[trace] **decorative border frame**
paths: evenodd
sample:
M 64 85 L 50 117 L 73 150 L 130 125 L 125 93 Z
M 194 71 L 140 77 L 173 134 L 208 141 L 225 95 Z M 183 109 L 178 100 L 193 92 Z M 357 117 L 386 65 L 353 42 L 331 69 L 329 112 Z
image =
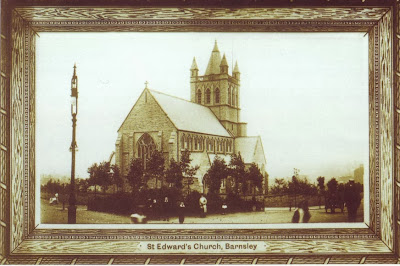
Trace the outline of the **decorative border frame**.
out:
M 400 3 L 396 1 L 368 6 L 317 6 L 319 1 L 313 1 L 315 6 L 268 7 L 269 5 L 253 7 L 242 6 L 234 8 L 222 7 L 220 1 L 214 7 L 161 7 L 156 3 L 151 6 L 120 7 L 92 5 L 90 0 L 74 1 L 87 6 L 67 6 L 63 3 L 58 6 L 33 6 L 25 3 L 21 6 L 11 6 L 6 0 L 2 0 L 1 29 L 1 98 L 1 141 L 0 146 L 1 158 L 0 203 L 5 211 L 0 213 L 1 262 L 30 264 L 61 263 L 127 264 L 136 263 L 244 263 L 353 263 L 394 262 L 399 261 L 400 221 L 400 179 L 399 175 L 400 155 L 400 117 L 400 100 L 398 92 L 400 81 L 399 63 L 400 41 L 399 11 Z M 35 219 L 35 34 L 42 31 L 287 31 L 348 31 L 367 32 L 369 40 L 370 173 L 370 226 L 366 228 L 310 229 L 241 229 L 237 230 L 153 229 L 36 229 Z M 162 240 L 250 240 L 264 241 L 269 245 L 265 254 L 216 254 L 142 255 L 135 253 L 139 241 Z

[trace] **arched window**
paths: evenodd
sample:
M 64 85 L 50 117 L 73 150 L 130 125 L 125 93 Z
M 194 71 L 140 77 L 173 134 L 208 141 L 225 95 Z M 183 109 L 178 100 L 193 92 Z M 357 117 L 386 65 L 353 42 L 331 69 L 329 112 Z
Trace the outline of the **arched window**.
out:
M 219 103 L 220 101 L 220 92 L 219 88 L 216 88 L 215 93 L 215 103 Z
M 236 99 L 235 98 L 236 106 L 239 106 L 239 100 L 238 91 L 235 95 Z
M 192 150 L 192 138 L 190 135 L 188 138 L 188 143 L 187 148 L 188 150 Z
M 150 157 L 156 148 L 155 142 L 154 141 L 152 137 L 147 133 L 144 133 L 140 138 L 137 143 L 138 155 L 138 157 L 142 159 L 144 161 L 150 158 Z
M 231 89 L 229 86 L 228 91 L 228 103 L 230 106 L 231 102 Z
M 211 93 L 210 89 L 207 89 L 206 92 L 206 103 L 209 104 L 210 104 L 211 100 Z
M 232 105 L 235 106 L 236 104 L 236 91 L 234 88 L 232 91 Z
M 181 140 L 181 149 L 184 149 L 185 147 L 185 137 L 186 136 L 182 135 Z
M 203 139 L 201 136 L 199 139 L 199 150 L 203 150 Z
M 202 96 L 201 90 L 199 89 L 198 88 L 196 95 L 197 103 L 201 104 Z

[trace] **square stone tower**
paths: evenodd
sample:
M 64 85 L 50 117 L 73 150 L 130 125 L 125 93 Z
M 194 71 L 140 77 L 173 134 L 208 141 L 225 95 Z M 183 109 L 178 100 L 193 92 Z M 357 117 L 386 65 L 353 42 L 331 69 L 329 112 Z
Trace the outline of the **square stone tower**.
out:
M 216 40 L 205 73 L 203 76 L 199 76 L 199 70 L 195 58 L 194 59 L 190 70 L 191 72 L 191 101 L 205 106 L 209 107 L 217 117 L 223 126 L 235 137 L 247 136 L 247 123 L 241 122 L 240 115 L 240 74 L 237 61 L 231 75 L 228 73 L 229 67 L 224 53 L 222 59 Z

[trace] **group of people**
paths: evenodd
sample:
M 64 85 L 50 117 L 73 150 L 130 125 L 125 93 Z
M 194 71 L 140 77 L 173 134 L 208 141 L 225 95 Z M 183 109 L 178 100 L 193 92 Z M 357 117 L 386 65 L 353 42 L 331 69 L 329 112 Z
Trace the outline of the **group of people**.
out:
M 160 218 L 164 221 L 169 221 L 174 205 L 166 195 L 160 204 L 156 198 L 152 199 L 148 199 L 147 205 L 142 207 L 142 209 L 137 210 L 137 212 L 131 215 L 131 219 L 132 223 L 146 223 L 150 219 L 158 219 Z M 178 207 L 177 211 L 179 223 L 184 223 L 186 212 L 186 206 L 184 201 L 178 201 Z M 206 196 L 202 195 L 199 200 L 200 217 L 206 217 L 207 211 L 207 201 Z
M 357 215 L 357 211 L 361 203 L 361 191 L 356 185 L 353 179 L 351 179 L 344 188 L 343 200 L 348 212 L 348 222 L 356 222 Z M 308 223 L 311 217 L 308 205 L 308 201 L 306 200 L 300 202 L 294 212 L 292 219 L 292 223 Z

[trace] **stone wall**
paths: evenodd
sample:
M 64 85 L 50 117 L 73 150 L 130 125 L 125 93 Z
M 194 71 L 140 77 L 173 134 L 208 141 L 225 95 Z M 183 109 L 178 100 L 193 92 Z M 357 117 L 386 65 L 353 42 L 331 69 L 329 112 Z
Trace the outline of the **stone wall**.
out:
M 175 127 L 148 90 L 145 89 L 129 113 L 127 117 L 118 131 L 118 139 L 116 143 L 116 164 L 120 166 L 123 174 L 125 174 L 131 160 L 135 157 L 137 157 L 137 142 L 144 133 L 148 133 L 153 138 L 158 150 L 161 150 L 164 154 L 166 161 L 169 162 L 169 142 L 171 135 L 171 133 L 176 131 Z

